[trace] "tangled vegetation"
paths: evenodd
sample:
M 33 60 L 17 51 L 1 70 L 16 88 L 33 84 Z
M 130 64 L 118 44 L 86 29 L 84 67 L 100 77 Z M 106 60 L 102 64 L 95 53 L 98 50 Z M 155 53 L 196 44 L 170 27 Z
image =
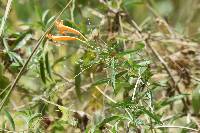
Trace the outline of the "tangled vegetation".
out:
M 77 133 L 81 132 L 90 133 L 157 133 L 161 132 L 165 133 L 176 132 L 184 133 L 193 132 L 199 132 L 200 128 L 200 118 L 199 114 L 200 106 L 200 88 L 199 84 L 200 80 L 200 14 L 200 0 L 194 0 L 76 0 L 2 0 L 0 3 L 0 45 L 0 132 L 28 132 Z

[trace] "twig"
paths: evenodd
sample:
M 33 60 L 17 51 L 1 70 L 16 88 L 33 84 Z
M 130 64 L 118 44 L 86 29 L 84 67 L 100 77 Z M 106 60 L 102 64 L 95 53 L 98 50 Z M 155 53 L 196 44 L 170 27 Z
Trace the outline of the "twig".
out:
M 197 129 L 192 128 L 188 127 L 180 126 L 175 126 L 168 125 L 164 126 L 156 126 L 153 128 L 159 128 L 157 129 L 162 128 L 173 128 L 186 129 L 192 131 L 199 132 L 199 130 Z
M 8 0 L 6 7 L 6 9 L 3 17 L 1 22 L 0 33 L 0 37 L 1 37 L 4 31 L 4 27 L 9 13 L 11 8 L 12 0 Z
M 3 99 L 0 106 L 0 111 L 1 111 L 4 105 L 12 91 L 21 77 L 23 73 L 23 72 L 27 66 L 29 62 L 39 47 L 41 42 L 42 42 L 48 32 L 53 28 L 54 24 L 55 21 L 59 19 L 59 18 L 65 10 L 70 4 L 72 1 L 73 0 L 70 0 L 62 10 L 59 14 L 54 21 L 46 31 L 41 37 L 38 41 L 36 45 L 31 54 L 21 69 L 14 81 L 7 93 L 5 97 Z

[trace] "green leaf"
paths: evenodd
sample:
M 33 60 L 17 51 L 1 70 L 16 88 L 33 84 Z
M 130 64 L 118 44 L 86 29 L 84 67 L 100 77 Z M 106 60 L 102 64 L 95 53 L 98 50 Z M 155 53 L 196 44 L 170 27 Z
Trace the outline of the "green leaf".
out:
M 39 61 L 40 71 L 40 75 L 43 82 L 44 83 L 46 84 L 45 69 L 44 64 L 44 61 L 42 57 Z
M 75 65 L 75 74 L 74 72 L 75 76 L 75 89 L 77 96 L 79 99 L 80 101 L 81 99 L 81 71 L 80 64 L 76 64 L 78 65 Z
M 111 60 L 111 84 L 114 91 L 116 90 L 116 85 L 115 81 L 116 77 L 115 79 L 116 74 L 115 69 L 115 60 L 113 57 Z
M 199 114 L 200 108 L 200 86 L 198 86 L 193 90 L 192 95 L 192 106 L 194 110 L 194 113 Z
M 47 22 L 48 13 L 49 15 L 49 10 L 46 10 L 42 15 L 42 21 L 45 26 Z
M 6 117 L 7 117 L 14 131 L 15 131 L 15 124 L 13 119 L 9 112 L 5 110 Z
M 120 120 L 127 119 L 123 116 L 116 115 L 112 116 L 106 118 L 101 122 L 98 124 L 97 124 L 96 128 L 99 128 L 105 125 L 105 124 L 115 120 L 116 122 L 116 120 Z
M 48 74 L 48 76 L 52 79 L 51 67 L 50 66 L 49 62 L 48 51 L 45 55 L 45 62 L 46 70 Z
M 0 78 L 1 76 L 2 74 L 3 76 L 4 65 L 0 63 Z

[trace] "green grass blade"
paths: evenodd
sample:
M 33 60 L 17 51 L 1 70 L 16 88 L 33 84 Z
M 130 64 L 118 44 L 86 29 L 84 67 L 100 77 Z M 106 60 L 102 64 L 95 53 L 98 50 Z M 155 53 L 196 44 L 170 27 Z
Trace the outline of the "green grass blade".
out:
M 5 110 L 5 112 L 6 116 L 10 123 L 13 130 L 15 131 L 15 123 L 11 115 L 8 111 Z

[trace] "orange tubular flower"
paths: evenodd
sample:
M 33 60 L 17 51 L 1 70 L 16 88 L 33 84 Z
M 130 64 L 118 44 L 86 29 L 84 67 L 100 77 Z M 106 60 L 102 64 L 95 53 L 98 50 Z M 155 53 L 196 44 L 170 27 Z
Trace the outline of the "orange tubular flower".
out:
M 63 21 L 62 20 L 60 21 L 57 20 L 55 23 L 55 25 L 58 30 L 60 34 L 64 34 L 66 30 L 68 33 L 72 33 L 78 35 L 79 35 L 83 38 L 84 38 L 85 41 L 87 41 L 87 37 L 86 39 L 79 31 L 67 26 L 63 25 Z M 46 37 L 54 41 L 65 41 L 78 40 L 82 42 L 84 42 L 84 41 L 78 38 L 69 36 L 57 36 L 49 34 L 48 33 Z
M 79 39 L 75 37 L 65 36 L 56 36 L 49 34 L 47 34 L 47 36 L 48 38 L 53 40 L 54 41 L 66 41 L 77 40 Z
M 57 20 L 55 23 L 56 28 L 59 30 L 60 34 L 64 34 L 65 30 L 66 31 L 70 33 L 73 33 L 78 35 L 82 34 L 80 32 L 70 27 L 63 25 L 63 20 L 59 21 Z

